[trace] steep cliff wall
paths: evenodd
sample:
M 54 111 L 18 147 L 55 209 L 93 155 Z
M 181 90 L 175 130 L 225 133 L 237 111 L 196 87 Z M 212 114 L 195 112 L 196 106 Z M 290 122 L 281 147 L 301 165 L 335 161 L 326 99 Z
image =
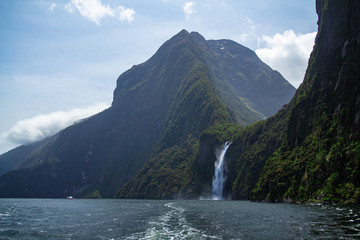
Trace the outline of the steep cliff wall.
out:
M 283 144 L 268 160 L 258 183 L 253 193 L 253 199 L 273 201 L 322 201 L 360 203 L 360 128 L 359 124 L 360 108 L 360 2 L 348 0 L 317 0 L 316 5 L 319 18 L 318 22 L 319 28 L 314 48 L 310 58 L 304 81 L 289 104 L 289 119 Z

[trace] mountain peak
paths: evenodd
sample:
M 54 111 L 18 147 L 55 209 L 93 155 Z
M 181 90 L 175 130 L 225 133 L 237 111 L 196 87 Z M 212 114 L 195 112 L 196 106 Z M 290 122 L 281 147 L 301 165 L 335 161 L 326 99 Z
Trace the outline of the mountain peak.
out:
M 191 37 L 199 42 L 205 42 L 206 40 L 202 35 L 197 32 L 191 32 L 190 35 Z
M 207 40 L 199 33 L 193 31 L 189 33 L 187 30 L 184 29 L 182 30 L 171 38 L 172 39 L 190 38 L 193 40 L 194 40 L 200 44 L 201 45 L 205 43 L 205 45 Z
M 177 39 L 187 37 L 191 36 L 190 35 L 188 31 L 184 29 L 182 29 L 182 30 L 171 38 L 172 39 Z
M 189 33 L 186 29 L 182 29 L 177 35 L 188 35 Z

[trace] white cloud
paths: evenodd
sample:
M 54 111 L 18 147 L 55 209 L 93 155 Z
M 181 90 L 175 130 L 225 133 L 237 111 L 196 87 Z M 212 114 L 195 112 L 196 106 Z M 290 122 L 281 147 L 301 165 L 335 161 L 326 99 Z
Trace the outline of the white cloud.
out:
M 244 33 L 240 35 L 240 40 L 241 42 L 245 42 L 247 39 L 249 35 L 248 33 Z
M 118 14 L 119 12 L 119 17 L 118 17 L 120 21 L 128 21 L 130 24 L 134 19 L 135 11 L 133 9 L 122 7 L 124 6 L 120 6 L 117 8 Z
M 98 25 L 100 25 L 100 21 L 103 17 L 108 16 L 114 16 L 114 12 L 111 7 L 107 5 L 107 6 L 103 5 L 100 0 L 72 0 L 71 2 L 65 5 L 65 9 L 71 13 L 75 9 L 77 9 L 81 15 L 96 23 Z
M 259 40 L 259 44 L 265 43 L 265 48 L 260 48 L 255 51 L 258 56 L 267 64 L 274 69 L 279 71 L 291 84 L 297 87 L 302 83 L 303 79 L 306 69 L 309 57 L 313 47 L 315 38 L 316 36 L 316 32 L 296 35 L 293 30 L 288 30 L 282 34 L 278 33 L 273 36 L 263 36 Z
M 67 12 L 72 13 L 73 13 L 75 9 L 72 3 L 73 2 L 68 2 L 70 3 L 65 4 L 64 8 Z
M 185 16 L 185 18 L 187 21 L 190 20 L 191 15 L 194 13 L 195 13 L 194 6 L 194 2 L 186 2 L 184 5 L 183 9 Z
M 109 105 L 104 103 L 100 103 L 84 108 L 75 108 L 69 111 L 58 111 L 47 114 L 39 115 L 35 116 L 35 117 L 19 121 L 7 132 L 3 134 L 6 140 L 16 144 L 24 144 L 36 141 L 38 141 L 55 134 L 61 130 L 73 124 L 77 121 L 95 114 L 109 107 Z
M 100 25 L 101 19 L 105 17 L 117 17 L 121 21 L 128 21 L 130 24 L 134 20 L 135 10 L 121 6 L 114 8 L 108 5 L 103 5 L 100 0 L 73 0 L 65 5 L 64 9 L 70 13 L 74 13 L 75 8 L 82 16 L 87 18 L 98 25 Z
M 51 3 L 51 4 L 47 9 L 46 11 L 49 13 L 52 13 L 57 5 L 55 3 Z

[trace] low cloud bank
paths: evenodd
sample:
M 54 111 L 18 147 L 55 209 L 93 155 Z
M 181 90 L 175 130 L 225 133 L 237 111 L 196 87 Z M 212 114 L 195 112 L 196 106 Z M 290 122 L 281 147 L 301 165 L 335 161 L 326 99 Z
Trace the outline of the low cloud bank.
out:
M 25 144 L 41 140 L 52 135 L 82 119 L 86 118 L 95 114 L 109 107 L 109 105 L 104 103 L 100 103 L 84 108 L 74 108 L 69 111 L 58 111 L 47 114 L 38 115 L 32 118 L 22 120 L 17 122 L 9 131 L 4 134 L 6 140 L 11 142 L 15 144 Z
M 316 36 L 316 32 L 303 34 L 297 34 L 292 30 L 288 30 L 282 34 L 278 33 L 273 36 L 262 36 L 259 40 L 259 44 L 265 44 L 266 47 L 260 48 L 255 51 L 259 58 L 272 68 L 279 71 L 289 82 L 297 88 L 302 83 L 308 62 L 309 57 L 314 45 L 314 41 Z

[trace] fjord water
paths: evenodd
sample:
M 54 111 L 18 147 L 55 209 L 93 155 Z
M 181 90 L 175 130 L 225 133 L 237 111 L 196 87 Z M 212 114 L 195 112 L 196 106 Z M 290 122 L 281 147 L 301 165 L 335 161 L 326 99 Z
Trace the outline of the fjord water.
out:
M 360 237 L 360 207 L 296 205 L 256 203 L 244 201 L 174 200 L 91 200 L 77 199 L 73 200 L 53 199 L 0 199 L 0 239 L 340 239 L 354 239 Z

